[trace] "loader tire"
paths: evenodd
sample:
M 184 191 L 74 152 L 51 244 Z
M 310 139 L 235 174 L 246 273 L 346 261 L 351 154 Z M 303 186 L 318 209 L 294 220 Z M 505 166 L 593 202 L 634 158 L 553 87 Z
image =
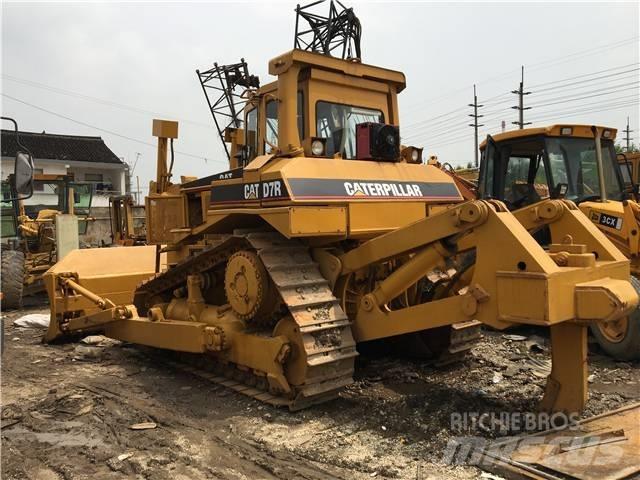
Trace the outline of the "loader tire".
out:
M 593 323 L 591 326 L 591 331 L 599 345 L 608 355 L 617 360 L 629 361 L 634 360 L 640 360 L 640 305 L 627 317 L 618 323 L 614 322 L 618 327 L 617 330 L 611 327 L 608 328 L 600 323 Z M 632 276 L 631 282 L 637 293 L 640 295 L 640 280 Z
M 23 252 L 16 250 L 3 250 L 1 253 L 1 277 L 2 305 L 3 309 L 17 309 L 21 308 L 24 282 L 24 270 L 25 268 Z

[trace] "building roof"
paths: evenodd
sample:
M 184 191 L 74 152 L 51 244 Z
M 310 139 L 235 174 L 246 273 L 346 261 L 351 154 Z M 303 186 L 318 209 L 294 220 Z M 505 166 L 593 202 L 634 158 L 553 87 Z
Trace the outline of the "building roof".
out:
M 19 133 L 20 141 L 31 153 L 35 159 L 41 159 L 67 161 L 81 161 L 85 162 L 121 164 L 123 163 L 106 145 L 101 137 L 78 136 L 28 132 L 20 132 Z M 19 149 L 16 139 L 15 131 L 1 129 L 1 156 L 14 157 Z

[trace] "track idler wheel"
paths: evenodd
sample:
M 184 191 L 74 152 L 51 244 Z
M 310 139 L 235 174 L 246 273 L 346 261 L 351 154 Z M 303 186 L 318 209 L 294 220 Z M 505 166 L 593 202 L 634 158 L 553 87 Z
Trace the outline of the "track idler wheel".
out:
M 225 293 L 228 301 L 236 315 L 241 319 L 253 324 L 268 325 L 272 323 L 280 302 L 279 296 L 271 281 L 267 271 L 256 253 L 248 250 L 242 250 L 232 255 L 228 260 L 225 273 Z

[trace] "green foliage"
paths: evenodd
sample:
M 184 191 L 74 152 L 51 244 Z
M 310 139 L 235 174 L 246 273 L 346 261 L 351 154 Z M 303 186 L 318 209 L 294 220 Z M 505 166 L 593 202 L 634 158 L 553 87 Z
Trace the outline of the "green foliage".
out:
M 626 148 L 626 144 L 616 143 L 615 145 L 615 149 L 616 153 L 623 153 L 627 152 Z M 631 143 L 628 151 L 632 153 L 639 152 L 640 150 L 638 147 L 635 143 Z

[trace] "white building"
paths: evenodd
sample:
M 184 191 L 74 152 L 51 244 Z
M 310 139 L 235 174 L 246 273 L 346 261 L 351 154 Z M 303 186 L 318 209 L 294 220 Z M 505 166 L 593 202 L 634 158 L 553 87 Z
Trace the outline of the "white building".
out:
M 127 165 L 108 148 L 101 137 L 95 137 L 26 132 L 19 132 L 20 143 L 26 147 L 33 156 L 36 175 L 69 175 L 77 182 L 91 182 L 96 186 L 92 206 L 108 206 L 108 196 L 126 194 L 126 185 Z M 16 154 L 19 149 L 14 130 L 1 130 L 1 175 L 4 181 L 13 170 L 13 165 Z M 31 199 L 25 201 L 25 204 L 44 205 L 54 203 L 57 194 L 46 185 L 39 184 Z

